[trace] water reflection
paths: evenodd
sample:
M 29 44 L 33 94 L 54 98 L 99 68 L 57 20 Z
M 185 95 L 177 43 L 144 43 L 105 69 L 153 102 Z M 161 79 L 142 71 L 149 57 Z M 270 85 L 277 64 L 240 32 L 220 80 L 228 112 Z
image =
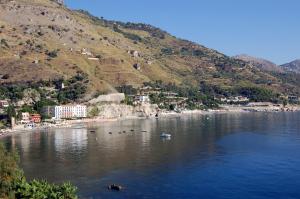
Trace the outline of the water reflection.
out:
M 54 140 L 55 150 L 58 152 L 62 153 L 62 152 L 67 150 L 70 148 L 74 150 L 74 151 L 78 151 L 83 150 L 87 147 L 88 141 L 87 131 L 89 131 L 85 128 L 81 128 L 79 129 L 58 129 L 54 130 Z M 48 140 L 50 139 L 48 138 L 47 138 Z
M 283 114 L 252 113 L 248 114 L 232 114 L 194 115 L 172 118 L 141 120 L 130 120 L 111 123 L 90 124 L 87 128 L 77 129 L 60 129 L 16 135 L 5 139 L 6 144 L 12 147 L 17 146 L 20 152 L 22 165 L 28 178 L 45 178 L 53 182 L 58 182 L 70 180 L 88 193 L 89 191 L 93 192 L 91 186 L 100 182 L 105 182 L 106 177 L 118 171 L 131 171 L 145 173 L 155 170 L 171 173 L 180 168 L 195 164 L 199 165 L 206 164 L 209 159 L 217 157 L 223 157 L 227 152 L 218 141 L 223 138 L 234 134 L 249 133 L 282 135 L 289 133 L 299 134 L 299 114 Z M 165 140 L 160 137 L 161 132 L 166 132 L 172 134 L 171 140 Z

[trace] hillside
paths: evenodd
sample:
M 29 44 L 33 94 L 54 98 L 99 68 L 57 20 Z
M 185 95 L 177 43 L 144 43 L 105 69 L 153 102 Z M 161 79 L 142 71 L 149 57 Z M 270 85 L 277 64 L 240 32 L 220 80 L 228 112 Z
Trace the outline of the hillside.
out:
M 241 54 L 241 55 L 234 56 L 235 59 L 239 59 L 249 63 L 256 67 L 261 69 L 262 70 L 266 71 L 279 72 L 284 72 L 284 70 L 280 67 L 278 66 L 274 63 L 268 60 L 260 58 L 253 57 L 245 54 Z
M 297 60 L 293 61 L 289 63 L 285 64 L 281 66 L 282 68 L 283 66 L 284 70 L 291 72 L 299 73 L 300 75 L 300 60 Z
M 299 87 L 291 82 L 283 82 L 281 77 L 266 72 L 256 65 L 239 59 L 232 58 L 216 51 L 195 43 L 177 38 L 161 30 L 150 25 L 118 22 L 95 17 L 84 11 L 77 11 L 71 10 L 53 1 L 47 0 L 0 0 L 0 83 L 4 85 L 28 82 L 49 81 L 62 78 L 68 80 L 81 73 L 88 79 L 84 80 L 87 87 L 86 96 L 91 96 L 98 92 L 114 92 L 115 87 L 123 85 L 132 85 L 136 88 L 146 82 L 161 80 L 166 83 L 174 83 L 179 86 L 198 86 L 204 84 L 213 89 L 213 92 L 220 94 L 231 93 L 236 89 L 244 90 L 252 87 L 266 89 L 277 93 L 290 92 L 294 94 L 300 94 Z

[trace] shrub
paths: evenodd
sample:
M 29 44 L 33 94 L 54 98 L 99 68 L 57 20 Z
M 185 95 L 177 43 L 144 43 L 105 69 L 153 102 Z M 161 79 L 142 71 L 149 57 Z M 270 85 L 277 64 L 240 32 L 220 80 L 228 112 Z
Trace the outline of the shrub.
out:
M 271 102 L 275 100 L 276 100 L 276 95 L 272 90 L 265 88 L 258 87 L 252 86 L 245 87 L 247 86 L 243 87 L 241 87 L 237 88 L 237 92 L 242 95 L 247 97 L 252 101 L 258 101 L 256 102 L 267 101 Z
M 41 181 L 35 180 L 28 182 L 24 176 L 23 171 L 19 168 L 18 164 L 19 160 L 18 155 L 15 153 L 8 152 L 2 143 L 0 143 L 0 198 L 35 198 L 60 199 L 64 198 L 65 199 L 77 199 L 76 193 L 78 189 L 69 183 L 65 183 L 61 185 L 51 184 L 45 181 Z
M 97 106 L 94 106 L 91 110 L 89 114 L 91 117 L 95 117 L 99 115 L 99 110 Z
M 5 47 L 8 48 L 9 48 L 9 46 L 6 40 L 5 39 L 1 39 L 0 44 Z
M 17 183 L 18 183 L 22 180 L 23 174 L 21 170 L 19 169 L 18 164 L 18 157 L 16 153 L 11 153 L 7 151 L 2 143 L 0 143 L 0 198 L 5 198 L 10 196 L 11 197 L 14 193 L 14 188 Z
M 164 55 L 172 55 L 173 53 L 173 52 L 172 48 L 162 48 L 161 51 Z
M 141 42 L 142 40 L 143 39 L 139 36 L 135 34 L 126 32 L 123 31 L 116 26 L 114 26 L 113 29 L 114 31 L 119 33 L 123 34 L 124 37 L 132 40 L 136 42 Z
M 4 80 L 9 79 L 9 74 L 4 74 L 6 75 L 3 75 L 2 79 L 6 79 Z
M 49 57 L 54 58 L 56 58 L 58 55 L 58 50 L 52 50 L 54 51 L 46 52 L 46 53 Z

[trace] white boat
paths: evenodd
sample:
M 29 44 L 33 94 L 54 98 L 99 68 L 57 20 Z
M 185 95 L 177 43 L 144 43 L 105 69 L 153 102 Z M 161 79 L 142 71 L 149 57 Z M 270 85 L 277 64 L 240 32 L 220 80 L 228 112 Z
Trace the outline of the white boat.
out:
M 163 133 L 162 133 L 160 137 L 165 138 L 171 138 L 171 134 Z

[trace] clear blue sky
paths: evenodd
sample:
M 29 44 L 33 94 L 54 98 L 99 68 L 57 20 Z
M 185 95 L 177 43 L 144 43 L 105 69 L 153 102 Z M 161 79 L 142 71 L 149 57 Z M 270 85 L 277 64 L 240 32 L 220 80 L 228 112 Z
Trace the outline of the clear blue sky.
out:
M 75 9 L 82 9 L 87 10 L 94 15 L 108 19 L 117 20 L 127 22 L 141 22 L 154 25 L 178 37 L 197 42 L 211 48 L 213 48 L 230 56 L 243 53 L 268 59 L 278 64 L 281 64 L 289 62 L 300 57 L 300 0 L 65 0 L 68 7 Z

